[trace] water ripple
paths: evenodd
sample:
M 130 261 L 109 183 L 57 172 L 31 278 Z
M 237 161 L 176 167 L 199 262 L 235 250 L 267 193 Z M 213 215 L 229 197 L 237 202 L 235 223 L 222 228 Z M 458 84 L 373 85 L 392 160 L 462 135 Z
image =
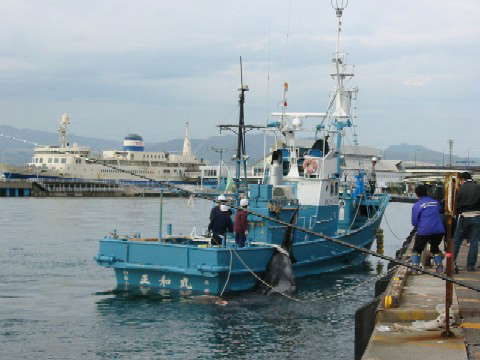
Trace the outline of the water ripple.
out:
M 10 245 L 0 255 L 2 266 L 0 280 L 0 359 L 80 359 L 84 360 L 113 359 L 291 359 L 351 359 L 353 355 L 353 314 L 358 307 L 372 298 L 377 261 L 371 258 L 370 265 L 343 272 L 313 277 L 298 281 L 298 303 L 278 296 L 264 297 L 251 292 L 228 296 L 229 305 L 223 307 L 197 301 L 196 297 L 168 296 L 146 296 L 114 292 L 115 280 L 111 270 L 98 267 L 92 259 L 97 249 L 97 240 L 114 229 L 124 233 L 140 231 L 146 236 L 156 234 L 158 227 L 158 199 L 33 199 L 26 201 L 5 198 L 1 221 L 3 242 Z M 198 219 L 203 219 L 211 205 L 198 201 L 191 217 L 179 216 L 190 212 L 184 199 L 166 199 L 166 223 L 173 223 L 175 232 L 189 233 Z M 386 210 L 397 223 L 391 224 L 399 234 L 408 220 L 408 207 L 395 204 Z M 385 233 L 385 248 L 392 253 L 396 250 L 396 240 Z M 25 218 L 31 227 L 25 227 Z

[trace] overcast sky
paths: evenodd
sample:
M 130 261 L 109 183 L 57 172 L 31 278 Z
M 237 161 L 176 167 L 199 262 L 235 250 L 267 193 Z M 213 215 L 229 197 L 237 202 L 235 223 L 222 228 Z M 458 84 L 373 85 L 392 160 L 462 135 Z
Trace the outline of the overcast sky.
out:
M 63 112 L 71 114 L 71 132 L 80 135 L 120 140 L 129 132 L 138 132 L 150 143 L 183 136 L 185 120 L 190 122 L 192 137 L 201 138 L 216 134 L 215 124 L 235 121 L 237 116 L 238 60 L 240 54 L 244 59 L 245 81 L 252 90 L 247 94 L 246 119 L 248 123 L 263 124 L 271 111 L 276 111 L 284 80 L 289 82 L 289 111 L 325 111 L 333 84 L 328 74 L 331 69 L 330 59 L 335 47 L 336 18 L 328 0 L 188 0 L 176 1 L 154 0 L 88 0 L 76 1 L 54 0 L 3 0 L 0 4 L 0 124 L 55 131 L 58 119 Z M 480 0 L 419 0 L 351 0 L 344 14 L 344 46 L 356 68 L 356 76 L 351 84 L 359 87 L 358 111 L 359 139 L 361 144 L 381 147 L 401 143 L 420 144 L 441 151 L 447 151 L 447 138 L 454 138 L 456 154 L 480 156 L 480 126 L 477 118 L 479 94 L 480 16 Z

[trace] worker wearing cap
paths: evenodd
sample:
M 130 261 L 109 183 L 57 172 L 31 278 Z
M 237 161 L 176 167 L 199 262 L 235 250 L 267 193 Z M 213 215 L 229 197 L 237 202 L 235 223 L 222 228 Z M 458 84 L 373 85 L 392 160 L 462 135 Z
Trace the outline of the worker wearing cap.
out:
M 416 186 L 415 190 L 418 200 L 412 207 L 412 224 L 416 230 L 415 240 L 412 255 L 410 258 L 412 265 L 420 266 L 420 261 L 421 255 L 427 243 L 430 243 L 430 250 L 433 256 L 434 261 L 437 273 L 442 273 L 444 269 L 442 252 L 439 248 L 445 233 L 445 229 L 440 211 L 441 207 L 438 201 L 428 196 L 427 187 L 423 184 Z
M 467 172 L 459 173 L 459 178 L 461 186 L 456 199 L 456 208 L 459 216 L 454 236 L 455 247 L 454 250 L 454 257 L 457 258 L 462 241 L 466 238 L 470 243 L 467 259 L 467 271 L 475 271 L 478 253 L 478 243 L 480 240 L 480 186 L 473 181 L 471 175 Z
M 235 240 L 238 247 L 244 247 L 245 245 L 248 226 L 247 218 L 248 214 L 245 210 L 248 206 L 248 199 L 240 199 L 240 205 L 241 209 L 239 209 L 236 213 L 234 221 Z
M 231 219 L 232 212 L 226 202 L 226 198 L 224 195 L 220 195 L 217 199 L 218 205 L 212 208 L 210 215 L 210 222 L 208 226 L 208 231 L 212 233 L 212 245 L 221 245 L 223 241 L 226 237 L 226 232 L 233 232 L 233 223 Z
M 209 218 L 210 222 L 214 219 L 213 218 L 221 212 L 220 207 L 222 204 L 225 205 L 227 204 L 227 200 L 224 194 L 218 196 L 216 201 L 217 203 L 217 205 L 211 209 L 210 216 Z M 232 213 L 230 209 L 228 209 L 229 214 L 232 215 Z

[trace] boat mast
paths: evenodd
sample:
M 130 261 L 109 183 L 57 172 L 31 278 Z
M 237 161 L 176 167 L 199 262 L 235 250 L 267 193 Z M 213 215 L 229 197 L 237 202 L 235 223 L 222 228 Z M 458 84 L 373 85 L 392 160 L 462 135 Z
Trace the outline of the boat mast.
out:
M 245 140 L 245 131 L 244 114 L 245 92 L 249 90 L 248 85 L 243 85 L 243 72 L 242 59 L 240 56 L 240 73 L 241 87 L 237 90 L 241 93 L 239 93 L 239 120 L 237 136 L 237 150 L 235 159 L 236 161 L 236 174 L 235 181 L 237 193 L 239 193 L 241 182 L 241 168 L 243 163 L 244 177 L 244 183 L 246 189 L 247 179 L 246 161 Z
M 348 5 L 348 0 L 331 0 L 331 4 L 336 12 L 337 20 L 337 39 L 335 57 L 334 55 L 333 61 L 335 65 L 335 73 L 330 75 L 336 80 L 335 102 L 334 123 L 336 130 L 337 176 L 341 177 L 341 154 L 343 135 L 343 128 L 352 126 L 350 113 L 350 109 L 352 94 L 352 90 L 346 90 L 344 86 L 344 80 L 353 77 L 353 72 L 347 72 L 347 67 L 345 63 L 345 54 L 340 49 L 343 11 Z
M 236 186 L 236 191 L 237 199 L 240 192 L 240 186 L 242 182 L 241 172 L 243 166 L 244 176 L 243 181 L 245 192 L 247 188 L 247 167 L 246 163 L 248 158 L 246 154 L 245 135 L 247 131 L 255 129 L 265 129 L 265 126 L 251 125 L 245 125 L 244 118 L 244 114 L 245 92 L 249 91 L 248 85 L 243 85 L 243 75 L 242 58 L 240 57 L 241 86 L 238 90 L 239 92 L 239 107 L 240 107 L 238 124 L 227 124 L 217 125 L 221 132 L 224 130 L 229 130 L 237 134 L 237 146 L 236 153 L 233 158 L 235 161 L 236 169 L 235 178 L 233 179 Z

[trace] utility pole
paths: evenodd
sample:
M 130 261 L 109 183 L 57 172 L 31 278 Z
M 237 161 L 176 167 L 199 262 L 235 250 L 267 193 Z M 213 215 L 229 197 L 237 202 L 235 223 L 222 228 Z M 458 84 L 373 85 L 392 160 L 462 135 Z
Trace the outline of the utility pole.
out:
M 449 167 L 452 168 L 453 164 L 453 158 L 452 160 L 453 151 L 453 147 L 454 141 L 453 139 L 449 139 L 448 141 L 449 147 Z
M 217 184 L 221 183 L 220 182 L 222 169 L 223 157 L 223 153 L 228 150 L 225 148 L 221 148 L 211 147 L 210 149 L 215 152 L 218 153 L 219 153 L 220 158 L 219 160 L 219 164 L 217 178 Z

